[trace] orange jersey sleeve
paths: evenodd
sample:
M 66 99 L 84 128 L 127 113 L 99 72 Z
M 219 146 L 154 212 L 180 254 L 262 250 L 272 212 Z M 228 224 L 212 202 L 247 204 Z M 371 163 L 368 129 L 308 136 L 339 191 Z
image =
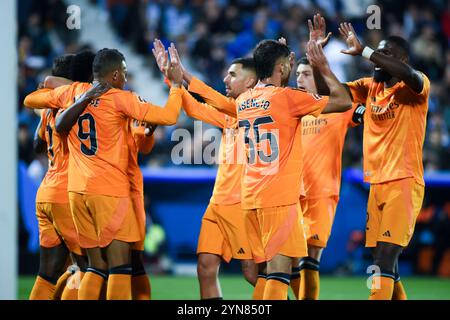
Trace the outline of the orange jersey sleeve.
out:
M 50 108 L 61 108 L 66 100 L 67 93 L 71 85 L 66 85 L 53 89 L 40 89 L 33 92 L 26 96 L 24 101 L 24 105 L 29 108 L 37 109 Z
M 172 87 L 170 91 L 168 99 L 164 108 L 159 107 L 147 102 L 143 99 L 135 94 L 127 91 L 120 91 L 120 94 L 114 96 L 115 102 L 116 111 L 117 110 L 128 117 L 141 121 L 162 125 L 174 125 L 179 115 L 182 103 L 182 89 L 178 88 Z
M 49 110 L 43 110 L 43 112 L 41 114 L 41 125 L 38 132 L 38 135 L 41 140 L 46 141 L 45 134 L 46 127 L 47 123 L 47 119 L 46 115 L 48 111 Z
M 223 112 L 231 116 L 236 117 L 237 116 L 236 105 L 235 99 L 227 97 L 223 95 L 207 85 L 205 83 L 194 77 L 193 77 L 189 85 L 188 90 L 192 92 L 196 93 L 202 96 L 208 104 L 222 112 Z
M 355 103 L 366 103 L 367 97 L 368 97 L 370 82 L 371 82 L 371 78 L 362 78 L 355 81 L 345 83 L 345 84 L 348 88 L 350 90 L 352 101 Z
M 188 116 L 205 122 L 217 127 L 224 128 L 226 124 L 226 115 L 215 108 L 205 103 L 201 103 L 196 100 L 187 90 L 183 89 L 183 108 Z
M 328 97 L 324 97 L 316 94 L 309 93 L 303 90 L 290 88 L 286 88 L 286 94 L 289 101 L 290 112 L 293 117 L 300 118 L 303 116 L 309 115 L 318 116 L 326 106 L 328 102 Z

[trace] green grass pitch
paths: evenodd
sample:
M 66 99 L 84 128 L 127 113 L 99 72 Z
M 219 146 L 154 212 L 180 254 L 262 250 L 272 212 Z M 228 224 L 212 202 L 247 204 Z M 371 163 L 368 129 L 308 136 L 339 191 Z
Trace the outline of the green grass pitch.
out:
M 195 277 L 167 276 L 151 276 L 152 296 L 153 300 L 194 300 L 199 299 L 199 291 L 198 282 Z M 366 288 L 366 278 L 360 277 L 351 277 L 321 276 L 321 288 L 320 299 L 331 300 L 366 300 L 370 291 Z M 401 279 L 410 300 L 450 300 L 450 279 L 433 278 L 425 277 L 405 277 Z M 220 277 L 221 285 L 224 299 L 234 300 L 243 300 L 251 298 L 252 288 L 241 276 L 233 276 L 227 275 Z M 19 288 L 18 299 L 27 299 L 30 291 L 34 282 L 34 277 L 28 276 L 19 278 Z M 294 298 L 292 291 L 289 297 Z

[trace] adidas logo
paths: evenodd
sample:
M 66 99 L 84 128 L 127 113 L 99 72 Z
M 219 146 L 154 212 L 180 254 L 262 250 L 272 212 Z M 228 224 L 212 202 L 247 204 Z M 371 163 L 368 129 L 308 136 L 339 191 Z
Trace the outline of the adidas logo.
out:
M 317 234 L 313 234 L 315 235 L 311 236 L 311 239 L 318 240 L 319 240 L 319 238 Z
M 389 230 L 387 231 L 386 232 L 382 234 L 382 236 L 389 237 L 391 237 L 390 231 Z
M 386 203 L 383 203 L 379 205 L 378 208 L 381 212 L 382 211 Z
M 245 252 L 243 248 L 240 248 L 238 252 L 236 253 L 241 254 L 245 254 Z

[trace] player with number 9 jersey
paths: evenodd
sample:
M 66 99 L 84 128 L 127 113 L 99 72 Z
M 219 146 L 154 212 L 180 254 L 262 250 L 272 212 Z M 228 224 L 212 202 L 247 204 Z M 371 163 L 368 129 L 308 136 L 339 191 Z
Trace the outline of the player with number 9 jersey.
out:
M 114 239 L 130 242 L 137 242 L 140 238 L 135 217 L 129 217 L 128 213 L 130 185 L 127 173 L 129 152 L 127 140 L 129 134 L 128 119 L 132 118 L 141 121 L 163 124 L 172 124 L 172 119 L 177 119 L 181 106 L 181 89 L 175 87 L 171 89 L 166 108 L 161 108 L 146 102 L 141 98 L 131 92 L 113 88 L 88 105 L 68 134 L 69 157 L 68 184 L 69 198 L 74 207 L 82 208 L 81 202 L 92 205 L 105 207 L 103 211 L 109 213 L 110 218 L 103 214 L 95 218 L 103 221 L 96 221 L 96 230 L 91 229 L 93 224 L 76 220 L 85 215 L 79 214 L 74 216 L 80 239 L 80 243 L 82 248 L 105 247 Z M 50 91 L 39 90 L 26 97 L 24 104 L 29 107 L 42 108 L 67 108 L 80 96 L 91 88 L 91 84 L 76 82 L 70 85 L 59 87 Z M 95 201 L 88 201 L 86 195 L 92 195 L 96 197 Z M 100 209 L 92 207 L 89 211 L 97 211 Z M 128 225 L 130 228 L 120 228 L 121 225 Z M 131 220 L 127 224 L 126 219 Z

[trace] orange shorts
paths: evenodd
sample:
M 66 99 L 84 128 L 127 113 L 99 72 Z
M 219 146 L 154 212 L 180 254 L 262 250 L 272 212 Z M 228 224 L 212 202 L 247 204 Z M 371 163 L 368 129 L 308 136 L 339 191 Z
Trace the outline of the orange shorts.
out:
M 224 261 L 229 262 L 231 258 L 238 259 L 252 259 L 251 248 L 245 231 L 244 214 L 240 203 L 232 205 L 218 205 L 210 202 L 202 219 L 202 224 L 199 237 L 197 249 L 197 254 L 202 253 L 206 253 L 215 254 L 221 256 Z
M 301 199 L 300 201 L 306 228 L 307 240 L 308 245 L 317 246 L 315 247 L 325 248 L 331 233 L 332 226 L 334 219 L 339 197 L 335 196 L 330 196 L 330 197 L 311 199 Z
M 145 211 L 143 194 L 137 193 L 131 193 L 130 198 L 132 203 L 132 207 L 134 211 L 138 225 L 140 237 L 140 240 L 132 245 L 132 250 L 144 251 L 144 243 L 146 232 L 146 215 Z
M 371 185 L 367 208 L 366 239 L 366 247 L 375 247 L 378 242 L 386 242 L 396 244 L 403 247 L 407 246 L 413 235 L 416 219 L 421 209 L 424 195 L 424 186 L 417 184 L 414 178 L 407 178 L 399 180 Z
M 133 243 L 140 240 L 139 228 L 136 217 L 129 198 L 121 198 L 108 196 L 98 195 L 81 194 L 73 192 L 69 192 L 69 199 L 73 217 L 78 234 L 80 246 L 84 248 L 106 247 L 114 240 L 118 240 L 130 243 Z
M 40 202 L 36 204 L 36 214 L 39 225 L 39 237 L 41 247 L 50 248 L 60 245 L 63 240 L 67 247 L 72 252 L 78 255 L 83 255 L 78 240 L 78 236 L 72 216 L 69 203 L 54 203 Z
M 306 235 L 301 208 L 299 203 L 291 205 L 267 208 L 263 208 L 250 210 L 245 210 L 246 228 L 254 259 L 256 263 L 260 263 L 272 260 L 272 258 L 278 254 L 295 258 L 299 258 L 307 256 L 307 250 Z

